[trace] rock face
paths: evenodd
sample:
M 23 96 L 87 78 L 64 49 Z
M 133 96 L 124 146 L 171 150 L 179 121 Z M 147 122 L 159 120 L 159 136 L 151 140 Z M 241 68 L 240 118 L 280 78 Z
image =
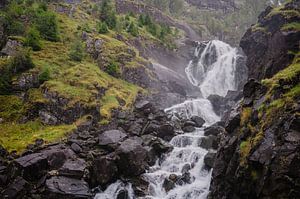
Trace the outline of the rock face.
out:
M 226 136 L 221 139 L 221 143 L 217 152 L 213 168 L 210 197 L 227 199 L 234 198 L 299 198 L 300 160 L 300 121 L 299 117 L 300 105 L 300 93 L 293 93 L 294 89 L 299 89 L 300 76 L 299 72 L 286 73 L 296 66 L 290 63 L 299 64 L 299 30 L 282 28 L 294 21 L 299 21 L 299 15 L 289 15 L 295 11 L 299 12 L 300 2 L 295 0 L 288 3 L 280 10 L 275 12 L 269 8 L 261 15 L 259 21 L 261 30 L 248 30 L 241 43 L 248 58 L 247 64 L 250 72 L 250 76 L 257 79 L 250 79 L 243 89 L 244 100 L 229 115 L 225 124 Z M 288 49 L 293 49 L 298 55 L 293 59 L 287 54 Z M 266 77 L 270 78 L 263 84 L 257 81 Z M 211 165 L 211 162 L 207 158 L 207 163 Z M 262 30 L 269 31 L 266 34 Z
M 277 14 L 269 6 L 259 17 L 258 24 L 249 29 L 243 37 L 240 43 L 240 46 L 248 57 L 247 64 L 249 71 L 249 77 L 254 78 L 259 80 L 271 77 L 286 66 L 293 60 L 294 56 L 287 52 L 295 52 L 299 51 L 299 43 L 298 43 L 300 35 L 299 31 L 286 28 L 284 26 L 300 20 L 300 15 L 284 14 L 290 10 L 294 10 L 295 12 L 299 12 L 299 1 L 292 1 L 283 8 L 281 9 L 281 13 Z
M 22 46 L 22 43 L 16 40 L 8 39 L 7 43 L 6 44 L 2 50 L 1 49 L 1 53 L 8 56 L 12 56 L 16 54 L 17 53 L 17 49 Z
M 223 10 L 225 12 L 231 11 L 235 9 L 236 8 L 235 1 L 233 0 L 185 0 L 190 4 L 196 6 L 199 8 L 204 9 L 208 9 Z

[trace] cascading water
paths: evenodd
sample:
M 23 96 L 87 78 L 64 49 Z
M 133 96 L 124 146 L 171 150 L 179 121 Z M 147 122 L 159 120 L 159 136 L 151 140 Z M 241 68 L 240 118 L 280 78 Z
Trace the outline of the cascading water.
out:
M 209 151 L 200 147 L 200 143 L 204 136 L 204 132 L 203 128 L 198 128 L 195 132 L 189 133 L 183 133 L 174 137 L 170 142 L 174 147 L 173 151 L 166 155 L 165 159 L 158 160 L 154 166 L 143 176 L 149 183 L 149 196 L 146 196 L 147 199 L 203 199 L 207 198 L 211 177 L 211 171 L 204 168 L 204 157 Z M 225 96 L 228 90 L 236 90 L 237 86 L 235 77 L 237 60 L 240 56 L 238 50 L 223 42 L 214 40 L 204 44 L 200 42 L 195 50 L 195 59 L 190 63 L 186 69 L 186 73 L 190 81 L 194 86 L 198 86 L 202 94 L 201 98 L 187 100 L 183 103 L 175 105 L 165 110 L 168 114 L 173 114 L 173 117 L 189 118 L 195 115 L 202 117 L 206 122 L 206 126 L 217 122 L 220 118 L 216 115 L 210 102 L 205 98 L 212 94 L 216 94 L 221 96 Z M 120 187 L 127 190 L 129 194 L 129 199 L 134 199 L 133 192 L 130 184 L 124 184 L 118 181 L 117 183 L 113 184 L 103 193 L 97 195 L 96 199 L 116 198 L 116 193 L 120 191 Z M 171 174 L 178 182 L 168 193 L 165 188 L 164 182 Z

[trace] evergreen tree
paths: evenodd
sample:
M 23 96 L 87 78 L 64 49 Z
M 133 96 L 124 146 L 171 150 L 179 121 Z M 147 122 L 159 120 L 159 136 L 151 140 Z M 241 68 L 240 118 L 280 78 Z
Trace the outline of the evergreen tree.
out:
M 31 27 L 27 33 L 27 34 L 25 41 L 25 45 L 27 46 L 29 46 L 33 49 L 31 50 L 37 51 L 41 50 L 42 46 L 40 39 L 41 39 L 39 31 L 34 27 L 32 27 L 32 29 Z
M 135 36 L 135 37 L 139 35 L 138 28 L 133 22 L 131 22 L 128 28 L 128 32 L 133 36 Z
M 51 12 L 42 10 L 39 10 L 39 12 L 37 12 L 36 21 L 36 26 L 39 31 L 44 39 L 51 41 L 59 41 L 58 30 L 57 20 L 55 14 Z
M 109 32 L 108 26 L 107 26 L 106 22 L 99 22 L 98 25 L 98 32 L 101 34 L 105 34 Z

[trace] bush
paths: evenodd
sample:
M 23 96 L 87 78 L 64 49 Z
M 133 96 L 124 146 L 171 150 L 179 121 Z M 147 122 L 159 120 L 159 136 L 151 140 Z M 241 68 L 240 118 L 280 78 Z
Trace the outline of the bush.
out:
M 133 22 L 131 22 L 128 28 L 128 32 L 133 36 L 135 36 L 135 37 L 139 35 L 138 28 Z
M 78 62 L 82 61 L 84 55 L 83 52 L 83 48 L 81 43 L 78 39 L 71 47 L 71 49 L 69 55 L 70 59 L 74 61 L 78 61 Z
M 45 82 L 46 80 L 47 82 L 50 78 L 50 71 L 48 67 L 45 67 L 45 69 L 44 67 L 39 75 L 39 81 L 41 84 Z
M 58 41 L 59 39 L 58 27 L 57 22 L 56 16 L 54 13 L 47 11 L 41 10 L 41 9 L 37 12 L 36 21 L 35 19 L 36 26 L 42 37 L 47 40 L 52 41 Z
M 108 26 L 107 26 L 106 22 L 99 22 L 98 25 L 98 32 L 101 34 L 105 34 L 109 32 Z
M 105 72 L 106 72 L 111 75 L 115 77 L 118 77 L 120 72 L 120 70 L 119 66 L 116 62 L 112 62 L 106 67 Z
M 11 87 L 11 81 L 12 75 L 8 69 L 7 65 L 6 67 L 5 65 L 0 71 L 0 95 L 2 95 L 9 94 Z
M 28 32 L 25 40 L 25 44 L 26 46 L 30 46 L 34 51 L 38 51 L 42 49 L 42 45 L 40 39 L 41 39 L 39 31 L 36 28 L 32 27 L 34 28 L 30 28 Z
M 16 74 L 22 72 L 23 72 L 34 67 L 34 66 L 33 62 L 30 56 L 30 51 L 26 49 L 18 49 L 18 51 L 14 57 L 12 57 L 9 63 L 9 66 L 8 66 L 11 73 Z
M 101 21 L 105 22 L 107 26 L 111 29 L 113 29 L 115 28 L 117 23 L 117 19 L 115 9 L 110 0 L 104 0 L 101 5 L 100 12 L 100 17 Z

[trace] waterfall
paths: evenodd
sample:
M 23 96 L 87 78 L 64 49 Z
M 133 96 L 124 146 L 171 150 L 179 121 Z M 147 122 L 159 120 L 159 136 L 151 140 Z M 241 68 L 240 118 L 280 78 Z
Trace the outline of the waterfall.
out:
M 170 142 L 174 147 L 173 151 L 160 160 L 143 175 L 144 179 L 149 182 L 149 196 L 143 197 L 147 199 L 206 199 L 209 191 L 212 170 L 207 170 L 204 166 L 204 157 L 210 151 L 200 147 L 201 140 L 205 137 L 203 128 L 197 128 L 193 133 L 182 133 L 174 137 Z M 236 76 L 237 70 L 237 59 L 241 56 L 236 49 L 221 41 L 215 40 L 205 43 L 198 43 L 194 53 L 195 58 L 190 62 L 185 71 L 188 78 L 191 84 L 198 87 L 203 95 L 196 99 L 189 99 L 180 104 L 177 104 L 165 110 L 168 114 L 173 114 L 174 117 L 189 118 L 195 115 L 202 117 L 206 121 L 205 126 L 211 125 L 221 119 L 216 115 L 209 100 L 206 99 L 209 95 L 214 94 L 225 96 L 229 90 L 235 90 L 238 88 Z M 97 195 L 96 199 L 116 198 L 116 193 L 125 188 L 130 199 L 135 198 L 132 192 L 131 184 L 124 185 L 119 181 L 112 185 L 103 193 Z M 164 187 L 164 181 L 171 176 L 178 178 L 180 183 L 176 183 L 175 187 L 167 192 Z

